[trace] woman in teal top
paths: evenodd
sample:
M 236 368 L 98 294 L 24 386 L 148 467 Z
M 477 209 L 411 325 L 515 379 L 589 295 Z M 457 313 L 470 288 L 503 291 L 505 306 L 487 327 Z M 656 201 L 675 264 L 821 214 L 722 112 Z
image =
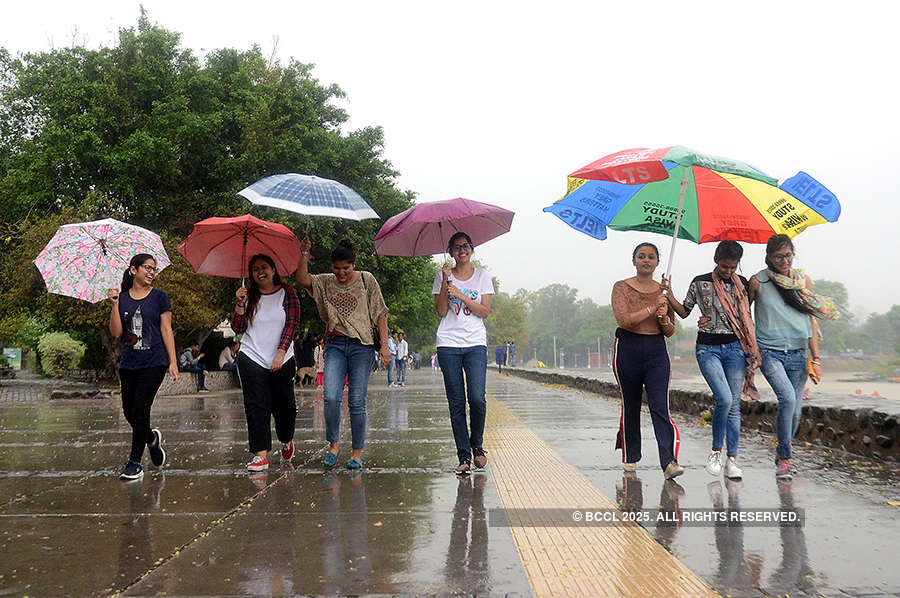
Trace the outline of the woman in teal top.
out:
M 755 303 L 756 336 L 762 359 L 761 370 L 777 396 L 776 432 L 778 439 L 776 463 L 776 477 L 789 480 L 792 476 L 791 455 L 791 443 L 799 425 L 802 408 L 802 398 L 807 374 L 817 381 L 821 375 L 821 365 L 813 316 L 837 318 L 837 311 L 829 298 L 815 295 L 811 278 L 802 271 L 793 268 L 794 247 L 788 235 L 773 235 L 768 241 L 766 249 L 766 267 L 749 280 L 748 293 L 749 302 Z M 813 371 L 809 373 L 806 351 L 807 345 L 811 354 Z

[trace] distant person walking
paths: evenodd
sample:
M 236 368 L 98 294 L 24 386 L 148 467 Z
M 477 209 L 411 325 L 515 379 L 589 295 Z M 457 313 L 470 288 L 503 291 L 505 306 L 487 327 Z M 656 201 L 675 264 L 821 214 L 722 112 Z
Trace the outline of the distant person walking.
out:
M 128 460 L 119 477 L 123 480 L 135 480 L 143 477 L 142 458 L 145 445 L 148 447 L 152 463 L 159 468 L 166 463 L 166 454 L 162 446 L 162 435 L 159 429 L 150 429 L 150 414 L 153 401 L 167 371 L 175 383 L 179 378 L 171 322 L 172 311 L 170 300 L 166 293 L 152 287 L 156 272 L 156 260 L 150 254 L 138 254 L 133 257 L 124 273 L 120 289 L 108 289 L 107 294 L 112 306 L 108 327 L 112 337 L 121 340 L 122 348 L 119 366 L 123 412 L 132 429 L 131 451 Z
M 698 365 L 714 396 L 715 402 L 712 420 L 712 448 L 707 460 L 706 471 L 713 476 L 721 475 L 724 467 L 725 476 L 730 479 L 741 479 L 742 471 L 737 465 L 741 420 L 741 397 L 744 392 L 749 399 L 758 400 L 758 394 L 752 380 L 754 370 L 759 366 L 760 357 L 747 294 L 748 280 L 736 274 L 743 252 L 741 245 L 735 241 L 726 240 L 719 243 L 714 254 L 715 269 L 709 273 L 698 275 L 692 280 L 683 303 L 679 303 L 672 294 L 669 280 L 663 280 L 662 287 L 666 291 L 669 304 L 681 318 L 687 318 L 695 305 L 699 305 L 702 315 L 695 348 Z M 722 447 L 726 448 L 726 458 L 722 454 Z
M 495 350 L 495 361 L 498 367 L 498 373 L 502 373 L 502 368 L 506 361 L 506 347 L 501 344 Z
M 408 344 L 402 331 L 397 333 L 398 342 L 397 343 L 397 386 L 405 386 L 407 363 L 409 352 Z
M 388 337 L 388 347 L 390 354 L 390 358 L 387 364 L 387 370 L 388 386 L 395 386 L 396 381 L 394 377 L 397 359 L 397 332 L 392 332 Z
M 237 360 L 237 367 L 247 420 L 249 450 L 253 456 L 246 468 L 251 471 L 265 471 L 269 466 L 267 455 L 272 448 L 271 420 L 274 419 L 276 434 L 281 444 L 282 462 L 289 462 L 295 454 L 294 439 L 297 410 L 293 382 L 296 370 L 293 337 L 300 320 L 300 302 L 295 290 L 280 280 L 273 258 L 264 254 L 256 254 L 250 259 L 248 267 L 249 289 L 242 286 L 236 292 L 237 303 L 232 318 L 231 326 L 234 332 L 243 334 Z
M 448 262 L 436 273 L 432 291 L 437 312 L 441 319 L 437 332 L 437 357 L 442 373 L 449 406 L 451 424 L 459 462 L 456 473 L 462 475 L 471 474 L 473 459 L 475 468 L 479 470 L 486 466 L 487 458 L 482 446 L 486 407 L 485 392 L 487 357 L 486 329 L 483 320 L 488 317 L 494 289 L 490 274 L 483 268 L 477 268 L 471 263 L 474 247 L 470 237 L 461 231 L 449 238 L 448 251 L 457 264 L 452 269 Z M 468 399 L 470 421 L 468 427 L 466 419 L 466 399 Z
M 778 440 L 776 452 L 776 479 L 789 480 L 793 477 L 792 456 L 792 440 L 799 426 L 802 409 L 802 400 L 806 379 L 809 374 L 815 382 L 820 379 L 822 370 L 814 317 L 836 319 L 839 314 L 832 300 L 813 291 L 812 279 L 802 271 L 793 267 L 794 246 L 788 235 L 774 235 L 767 241 L 765 262 L 767 267 L 751 277 L 748 288 L 748 295 L 751 303 L 755 302 L 756 335 L 762 358 L 761 371 L 777 396 L 776 431 Z M 808 362 L 806 352 L 808 346 L 810 357 Z M 812 372 L 808 371 L 811 362 Z
M 510 367 L 516 367 L 516 345 L 514 341 L 510 341 L 509 345 L 508 356 L 508 360 Z
M 652 279 L 659 262 L 659 251 L 652 243 L 640 243 L 633 252 L 632 261 L 636 271 L 636 276 L 614 283 L 611 303 L 618 326 L 615 335 L 613 366 L 622 399 L 622 410 L 616 444 L 616 449 L 622 449 L 623 466 L 626 472 L 634 471 L 641 458 L 640 413 L 643 393 L 645 389 L 658 448 L 660 466 L 666 478 L 671 479 L 682 474 L 685 470 L 676 462 L 681 438 L 669 411 L 670 362 L 665 339 L 675 333 L 671 309 L 661 291 L 661 285 Z
M 387 310 L 377 279 L 369 272 L 355 270 L 356 254 L 351 241 L 344 239 L 331 252 L 332 273 L 310 275 L 308 271 L 308 260 L 311 244 L 308 238 L 301 240 L 301 259 L 296 275 L 297 280 L 311 295 L 326 326 L 324 381 L 324 407 L 328 450 L 323 461 L 324 467 L 334 467 L 340 453 L 341 401 L 345 379 L 348 379 L 348 398 L 352 443 L 352 452 L 347 464 L 348 469 L 362 469 L 362 451 L 365 445 L 366 425 L 366 394 L 376 352 L 373 329 L 377 327 L 380 339 L 388 339 Z M 388 363 L 391 358 L 389 345 L 383 340 L 380 349 L 381 358 Z
M 324 384 L 325 356 L 325 338 L 323 337 L 318 339 L 317 343 L 314 350 L 314 360 L 316 371 L 316 386 L 321 388 Z

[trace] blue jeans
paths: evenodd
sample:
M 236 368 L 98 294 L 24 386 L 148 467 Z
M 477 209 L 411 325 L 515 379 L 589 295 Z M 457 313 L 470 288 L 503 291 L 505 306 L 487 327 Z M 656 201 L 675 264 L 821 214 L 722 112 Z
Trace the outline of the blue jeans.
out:
M 205 388 L 205 366 L 198 364 L 196 365 L 192 365 L 180 367 L 179 370 L 183 372 L 196 373 L 197 375 L 197 390 Z
M 746 360 L 744 351 L 739 341 L 718 345 L 696 344 L 696 356 L 700 370 L 714 395 L 715 403 L 712 420 L 712 447 L 721 449 L 727 441 L 726 454 L 736 457 L 739 445 L 741 420 L 740 407 L 741 392 L 743 387 Z
M 366 401 L 367 387 L 375 356 L 375 351 L 373 345 L 362 345 L 359 340 L 340 335 L 334 335 L 326 337 L 324 375 L 324 414 L 326 426 L 326 440 L 331 443 L 339 441 L 342 397 L 345 377 L 349 376 L 348 405 L 349 409 L 353 450 L 362 449 L 365 443 L 366 427 Z
M 391 356 L 390 362 L 388 363 L 387 372 L 388 383 L 393 385 L 394 379 L 393 374 L 395 366 L 396 361 L 396 355 L 392 353 Z
M 457 450 L 459 462 L 471 458 L 471 447 L 482 448 L 486 409 L 485 390 L 486 380 L 487 350 L 485 345 L 469 347 L 437 347 L 437 353 L 442 373 L 449 406 L 451 425 Z M 466 420 L 466 398 L 469 402 L 470 420 L 468 427 Z
M 405 383 L 406 375 L 406 370 L 407 364 L 406 359 L 398 359 L 397 362 L 397 378 L 399 383 Z
M 802 411 L 802 397 L 808 374 L 808 367 L 805 348 L 787 351 L 761 348 L 762 361 L 761 368 L 763 374 L 775 393 L 778 400 L 778 410 L 776 416 L 776 431 L 778 439 L 777 456 L 781 459 L 790 459 L 792 454 L 791 449 L 791 442 L 798 428 Z

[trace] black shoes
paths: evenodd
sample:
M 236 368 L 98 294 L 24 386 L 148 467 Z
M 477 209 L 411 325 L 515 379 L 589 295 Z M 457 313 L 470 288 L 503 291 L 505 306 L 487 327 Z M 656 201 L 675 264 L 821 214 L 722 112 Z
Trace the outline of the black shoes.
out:
M 129 460 L 126 464 L 119 477 L 122 480 L 137 480 L 143 477 L 144 473 L 141 464 L 134 461 Z
M 157 429 L 153 429 L 152 431 L 155 437 L 156 442 L 152 445 L 148 444 L 148 448 L 153 466 L 160 467 L 165 464 L 166 458 L 166 454 L 161 444 L 162 437 L 161 432 Z

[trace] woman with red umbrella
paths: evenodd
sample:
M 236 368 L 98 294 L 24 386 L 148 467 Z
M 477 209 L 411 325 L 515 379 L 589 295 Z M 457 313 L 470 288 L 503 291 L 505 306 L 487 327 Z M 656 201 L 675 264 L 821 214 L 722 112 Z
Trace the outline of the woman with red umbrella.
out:
M 242 334 L 241 345 L 236 362 L 243 395 L 248 428 L 249 449 L 253 456 L 247 467 L 250 471 L 263 471 L 268 469 L 267 453 L 272 447 L 270 420 L 274 417 L 277 436 L 281 443 L 281 454 L 283 462 L 288 462 L 293 458 L 296 411 L 293 380 L 296 369 L 293 348 L 293 336 L 300 319 L 300 302 L 295 290 L 290 286 L 281 282 L 274 259 L 264 254 L 257 254 L 250 258 L 248 268 L 249 290 L 242 286 L 236 291 L 237 301 L 231 324 L 234 333 Z

